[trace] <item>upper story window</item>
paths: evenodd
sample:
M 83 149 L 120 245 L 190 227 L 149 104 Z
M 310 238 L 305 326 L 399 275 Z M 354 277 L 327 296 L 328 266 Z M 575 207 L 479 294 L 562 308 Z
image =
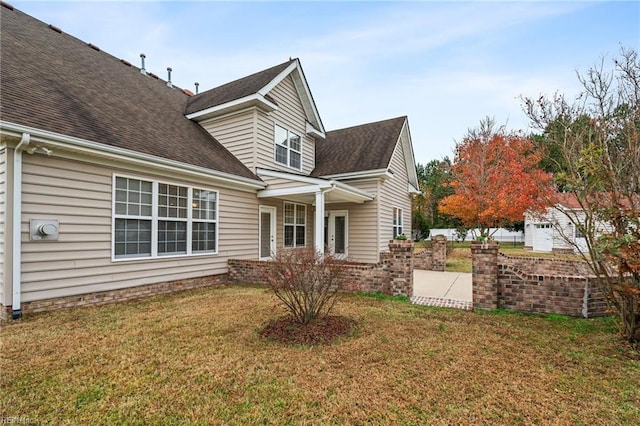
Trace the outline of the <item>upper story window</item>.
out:
M 113 245 L 113 255 L 115 259 L 129 258 L 156 257 L 171 255 L 187 255 L 199 253 L 215 253 L 217 249 L 217 227 L 218 193 L 214 191 L 137 179 L 117 176 L 114 178 Z
M 299 170 L 302 168 L 302 140 L 300 136 L 278 125 L 275 125 L 275 161 L 280 164 Z

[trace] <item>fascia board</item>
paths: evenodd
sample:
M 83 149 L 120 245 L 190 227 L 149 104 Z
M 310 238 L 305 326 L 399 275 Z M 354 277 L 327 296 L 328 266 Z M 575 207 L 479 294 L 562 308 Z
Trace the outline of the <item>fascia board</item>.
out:
M 363 200 L 360 202 L 366 201 L 370 201 L 375 199 L 375 195 L 373 195 L 367 192 L 351 186 L 337 181 L 332 181 L 333 185 L 339 190 L 345 192 L 354 196 L 359 199 Z
M 403 144 L 405 160 L 409 181 L 414 187 L 417 187 L 418 183 L 414 151 L 412 141 L 408 124 L 408 119 L 405 120 L 401 134 L 406 132 L 406 137 L 403 141 Z
M 282 81 L 294 70 L 298 67 L 298 62 L 297 60 L 293 62 L 279 74 L 266 85 L 260 89 L 257 93 L 263 96 L 265 96 Z
M 290 180 L 308 184 L 308 186 L 293 188 L 286 188 L 274 190 L 267 190 L 260 191 L 261 197 L 271 197 L 300 194 L 319 191 L 333 188 L 337 189 L 341 192 L 347 194 L 355 200 L 361 202 L 373 200 L 376 196 L 367 192 L 351 186 L 347 184 L 333 180 L 327 180 L 298 175 L 294 175 L 277 171 L 262 169 L 258 169 L 257 174 L 261 177 L 270 177 Z
M 257 193 L 258 198 L 282 197 L 287 196 L 316 193 L 320 191 L 324 188 L 318 185 L 310 185 L 306 186 L 303 186 L 291 188 L 271 189 L 266 189 L 262 190 Z
M 388 170 L 385 168 L 383 169 L 367 170 L 363 171 L 343 173 L 323 176 L 324 178 L 331 179 L 340 179 L 338 180 L 347 179 L 372 178 L 390 177 Z
M 420 189 L 414 187 L 411 183 L 408 183 L 408 192 L 411 194 L 413 194 L 418 195 L 423 193 L 419 190 Z
M 185 117 L 191 120 L 200 121 L 219 115 L 254 106 L 258 106 L 268 112 L 274 111 L 278 109 L 278 106 L 266 99 L 263 95 L 256 93 L 235 100 L 186 115 Z
M 261 177 L 263 176 L 267 177 L 271 177 L 290 180 L 299 182 L 317 185 L 323 185 L 328 184 L 328 180 L 324 179 L 294 174 L 272 170 L 257 168 L 256 174 Z
M 316 129 L 311 123 L 307 122 L 306 123 L 306 133 L 309 135 L 322 139 L 326 139 L 326 134 Z
M 108 145 L 101 144 L 86 140 L 4 121 L 0 121 L 0 133 L 19 138 L 22 133 L 30 133 L 32 143 L 41 143 L 52 148 L 108 159 L 172 173 L 185 174 L 195 177 L 201 177 L 218 180 L 234 186 L 241 186 L 259 190 L 267 186 L 264 182 L 181 162 Z

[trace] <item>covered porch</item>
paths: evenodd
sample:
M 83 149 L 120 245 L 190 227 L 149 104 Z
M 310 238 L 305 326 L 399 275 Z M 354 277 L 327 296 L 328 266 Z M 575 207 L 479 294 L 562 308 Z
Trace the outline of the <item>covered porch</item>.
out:
M 339 257 L 347 257 L 349 253 L 349 216 L 362 205 L 375 200 L 375 195 L 366 191 L 344 183 L 329 179 L 323 179 L 270 170 L 258 169 L 257 174 L 268 184 L 267 188 L 258 192 L 257 196 L 260 201 L 259 236 L 259 259 L 267 259 L 281 247 L 313 246 L 319 253 L 324 253 L 328 250 Z

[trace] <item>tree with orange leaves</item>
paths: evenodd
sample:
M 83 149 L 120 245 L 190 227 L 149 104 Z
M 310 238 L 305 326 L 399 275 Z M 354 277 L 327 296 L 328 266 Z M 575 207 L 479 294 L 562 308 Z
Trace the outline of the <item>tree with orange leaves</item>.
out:
M 496 129 L 493 119 L 487 118 L 480 122 L 479 128 L 470 130 L 463 140 L 457 144 L 452 172 L 453 178 L 451 185 L 455 192 L 441 201 L 439 207 L 440 212 L 459 218 L 467 228 L 479 228 L 482 236 L 487 236 L 489 228 L 504 226 L 515 221 L 523 220 L 525 210 L 543 210 L 546 206 L 543 194 L 551 188 L 552 176 L 539 168 L 541 156 L 533 151 L 533 143 L 528 139 L 514 133 L 507 133 L 503 127 Z

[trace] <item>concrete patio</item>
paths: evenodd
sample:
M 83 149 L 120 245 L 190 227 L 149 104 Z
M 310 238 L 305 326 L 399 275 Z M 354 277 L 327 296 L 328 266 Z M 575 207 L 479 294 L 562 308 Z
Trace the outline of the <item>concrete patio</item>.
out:
M 449 307 L 470 310 L 472 309 L 472 273 L 445 272 L 421 270 L 416 269 L 413 276 L 414 280 L 413 295 L 411 299 L 412 303 L 430 306 Z

